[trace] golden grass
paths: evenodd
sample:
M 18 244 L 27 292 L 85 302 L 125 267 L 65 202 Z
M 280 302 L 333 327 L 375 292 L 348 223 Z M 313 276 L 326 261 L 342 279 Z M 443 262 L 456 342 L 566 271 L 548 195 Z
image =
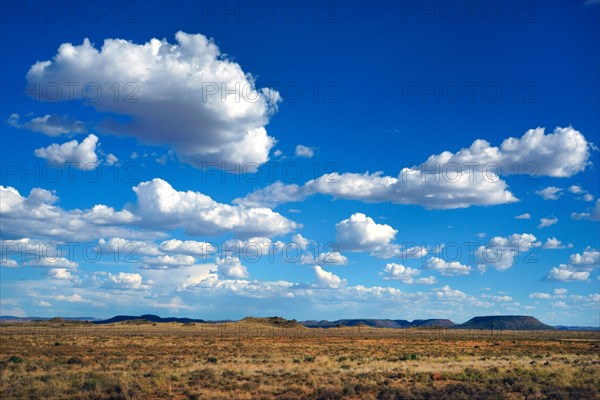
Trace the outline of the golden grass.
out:
M 497 333 L 458 331 L 400 331 L 391 329 L 357 328 L 316 329 L 298 328 L 274 328 L 261 322 L 246 321 L 242 324 L 207 325 L 157 324 L 118 324 L 107 326 L 50 323 L 4 324 L 0 326 L 2 345 L 0 351 L 0 398 L 46 399 L 55 398 L 104 399 L 362 399 L 446 398 L 459 399 L 495 398 L 500 399 L 600 399 L 600 341 L 597 332 L 509 332 Z

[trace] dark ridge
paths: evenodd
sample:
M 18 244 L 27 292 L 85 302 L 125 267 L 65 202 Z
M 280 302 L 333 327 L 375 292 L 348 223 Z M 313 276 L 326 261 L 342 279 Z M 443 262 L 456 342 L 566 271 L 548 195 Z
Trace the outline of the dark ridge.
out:
M 292 328 L 297 328 L 303 326 L 295 320 L 288 320 L 281 317 L 274 316 L 276 317 L 266 317 L 262 318 L 258 317 L 247 317 L 239 321 L 241 323 L 253 323 L 263 325 L 279 327 Z
M 423 328 L 509 330 L 563 330 L 600 331 L 600 327 L 586 326 L 567 326 L 561 325 L 554 327 L 544 324 L 532 316 L 510 315 L 506 316 L 485 316 L 475 317 L 462 324 L 455 324 L 447 319 L 417 319 L 411 322 L 406 320 L 378 319 L 342 319 L 333 321 L 323 320 L 310 320 L 297 322 L 279 317 L 259 318 L 248 317 L 240 321 L 264 323 L 275 326 L 292 326 L 298 324 L 311 328 L 326 328 L 362 326 L 381 328 Z M 131 323 L 165 323 L 172 322 L 185 324 L 198 323 L 220 323 L 235 322 L 230 320 L 211 321 L 200 319 L 183 318 L 173 317 L 164 318 L 154 315 L 147 314 L 139 316 L 119 315 L 108 319 L 100 319 L 92 317 L 30 317 L 0 316 L 0 322 L 4 323 L 19 322 L 83 322 L 87 321 L 97 324 L 106 324 L 130 321 L 136 321 Z
M 509 315 L 505 316 L 487 316 L 475 317 L 465 323 L 455 326 L 456 329 L 478 329 L 501 330 L 551 330 L 555 329 L 554 327 L 544 324 L 535 318 L 530 316 Z
M 448 328 L 455 325 L 452 321 L 445 319 L 437 319 L 417 320 L 410 322 L 406 320 L 374 319 L 340 319 L 342 320 L 330 321 L 325 320 L 317 321 L 305 321 L 299 322 L 304 326 L 312 328 L 329 328 L 347 326 L 364 326 L 380 328 L 391 328 L 430 327 L 441 327 Z
M 455 323 L 448 319 L 429 319 L 425 320 L 415 320 L 410 323 L 409 327 L 419 327 L 428 328 L 432 327 L 443 328 L 451 328 L 455 326 Z
M 97 321 L 101 319 L 90 317 L 26 317 L 4 316 L 0 316 L 0 322 L 34 322 L 39 321 L 37 322 L 52 321 L 57 322 L 58 320 L 67 321 Z
M 154 315 L 148 314 L 138 316 L 134 316 L 120 315 L 113 317 L 109 319 L 97 321 L 93 321 L 93 323 L 98 324 L 107 324 L 114 323 L 132 321 L 136 321 L 138 324 L 142 321 L 146 321 L 154 323 L 166 323 L 170 322 L 183 323 L 204 323 L 205 321 L 201 319 L 180 318 L 174 317 L 170 317 L 164 318 Z
M 560 330 L 564 330 L 571 331 L 569 330 L 578 331 L 600 331 L 600 327 L 580 326 L 569 326 L 559 325 L 554 327 L 555 329 Z

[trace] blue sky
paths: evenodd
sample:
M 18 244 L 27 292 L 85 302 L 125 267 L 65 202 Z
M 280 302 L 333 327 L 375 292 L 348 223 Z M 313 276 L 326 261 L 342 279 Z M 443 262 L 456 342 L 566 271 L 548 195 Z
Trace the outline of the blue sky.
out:
M 149 313 L 219 319 L 272 315 L 303 319 L 366 318 L 449 318 L 459 323 L 475 315 L 527 314 L 551 324 L 599 325 L 600 210 L 599 199 L 600 87 L 599 5 L 595 1 L 471 2 L 278 2 L 132 2 L 84 2 L 73 8 L 61 3 L 5 2 L 2 9 L 1 214 L 2 245 L 1 314 L 23 316 L 98 316 Z

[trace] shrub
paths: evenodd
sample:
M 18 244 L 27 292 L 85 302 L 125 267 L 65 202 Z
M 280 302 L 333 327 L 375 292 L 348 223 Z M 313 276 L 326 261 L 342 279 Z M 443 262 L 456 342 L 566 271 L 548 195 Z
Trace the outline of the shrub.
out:
M 357 393 L 356 392 L 353 386 L 347 384 L 343 386 L 342 391 L 343 396 L 353 396 Z
M 318 388 L 315 392 L 315 397 L 313 397 L 317 400 L 341 400 L 343 396 L 342 395 L 341 391 L 338 390 L 333 388 Z
M 97 380 L 95 379 L 89 379 L 85 381 L 84 381 L 82 385 L 82 389 L 88 391 L 95 391 L 97 387 Z

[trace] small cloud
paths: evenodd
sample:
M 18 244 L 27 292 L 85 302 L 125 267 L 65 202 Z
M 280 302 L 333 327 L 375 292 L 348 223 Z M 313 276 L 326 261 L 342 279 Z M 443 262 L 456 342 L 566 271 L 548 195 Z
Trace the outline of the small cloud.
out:
M 51 268 L 48 272 L 48 276 L 50 279 L 59 280 L 73 280 L 74 276 L 65 268 Z
M 21 122 L 19 114 L 13 113 L 8 117 L 7 124 L 18 129 L 23 129 L 38 133 L 41 133 L 50 136 L 58 136 L 71 133 L 84 133 L 86 129 L 85 125 L 82 121 L 72 120 L 66 117 L 54 114 L 49 114 L 42 117 L 37 117 L 25 122 Z
M 436 257 L 432 257 L 425 262 L 422 269 L 432 270 L 436 270 L 445 276 L 468 275 L 471 270 L 471 267 L 464 265 L 457 261 L 449 262 Z
M 438 283 L 437 278 L 433 276 L 428 276 L 430 277 L 417 278 L 419 279 L 414 280 L 414 283 L 419 284 L 431 285 L 436 284 Z
M 279 157 L 282 156 L 283 152 L 281 150 L 277 149 L 278 150 L 275 150 L 273 154 L 275 157 Z
M 317 265 L 312 268 L 315 272 L 315 284 L 317 287 L 331 289 L 338 289 L 346 285 L 346 280 L 342 279 L 338 276 L 330 272 L 324 270 L 319 266 Z
M 17 262 L 15 260 L 3 257 L 0 261 L 0 267 L 15 268 L 16 268 L 19 266 Z
M 415 276 L 420 274 L 420 270 L 407 267 L 401 264 L 393 263 L 388 263 L 385 267 L 383 271 L 378 274 L 383 277 L 384 280 L 394 280 L 404 282 L 402 283 L 413 284 Z M 429 277 L 434 279 L 434 277 Z
M 59 165 L 70 164 L 76 168 L 84 170 L 91 169 L 95 169 L 98 165 L 98 157 L 96 153 L 98 142 L 98 138 L 95 134 L 90 134 L 80 143 L 74 140 L 60 144 L 55 143 L 45 148 L 39 148 L 34 151 L 35 156 L 42 158 Z
M 167 162 L 167 158 L 166 154 L 155 159 L 155 161 L 159 164 L 163 166 L 165 166 Z
M 114 154 L 111 153 L 106 156 L 106 163 L 109 167 L 110 166 L 117 164 L 119 161 L 119 160 Z
M 314 155 L 314 151 L 312 148 L 305 146 L 301 145 L 297 145 L 295 149 L 295 155 L 298 157 L 312 158 Z
M 565 288 L 556 288 L 558 289 L 554 289 L 553 293 L 556 295 L 561 296 L 563 296 L 567 294 L 568 290 Z
M 562 301 L 558 301 L 558 302 L 551 303 L 552 307 L 564 309 L 567 308 L 567 304 L 566 303 Z
M 239 258 L 235 257 L 226 257 L 222 258 L 217 258 L 216 262 L 217 266 L 217 272 L 220 277 L 226 279 L 245 279 L 249 277 L 249 274 L 245 266 L 241 265 Z
M 599 221 L 600 219 L 600 200 L 599 198 L 596 202 L 595 206 L 588 212 L 577 213 L 573 213 L 571 214 L 571 218 L 575 220 L 582 220 Z
M 525 213 L 520 215 L 515 216 L 515 219 L 531 219 L 531 215 L 529 213 Z
M 67 296 L 63 295 L 59 295 L 51 296 L 52 298 L 56 300 L 69 302 L 74 303 L 82 303 L 91 302 L 88 300 L 84 299 L 81 295 L 77 294 L 72 294 L 74 295 Z
M 554 237 L 552 237 L 547 239 L 543 246 L 544 249 L 559 249 L 572 248 L 573 246 L 572 244 L 564 245 L 561 241 Z
M 580 194 L 585 193 L 585 189 L 584 191 L 581 186 L 577 185 L 573 185 L 568 188 L 568 191 L 574 194 Z
M 556 200 L 563 195 L 562 194 L 563 189 L 557 187 L 551 186 L 535 192 L 537 194 L 544 198 L 546 200 Z
M 575 270 L 571 265 L 562 264 L 558 267 L 554 267 L 550 272 L 547 277 L 548 280 L 555 281 L 563 282 L 582 281 L 586 281 L 589 277 L 591 271 L 579 271 Z
M 546 217 L 540 219 L 540 223 L 538 226 L 539 229 L 542 229 L 553 225 L 557 223 L 558 222 L 558 218 L 554 217 Z
M 529 296 L 529 298 L 542 299 L 550 299 L 552 296 L 550 294 L 546 293 L 534 292 L 536 293 L 531 293 Z

